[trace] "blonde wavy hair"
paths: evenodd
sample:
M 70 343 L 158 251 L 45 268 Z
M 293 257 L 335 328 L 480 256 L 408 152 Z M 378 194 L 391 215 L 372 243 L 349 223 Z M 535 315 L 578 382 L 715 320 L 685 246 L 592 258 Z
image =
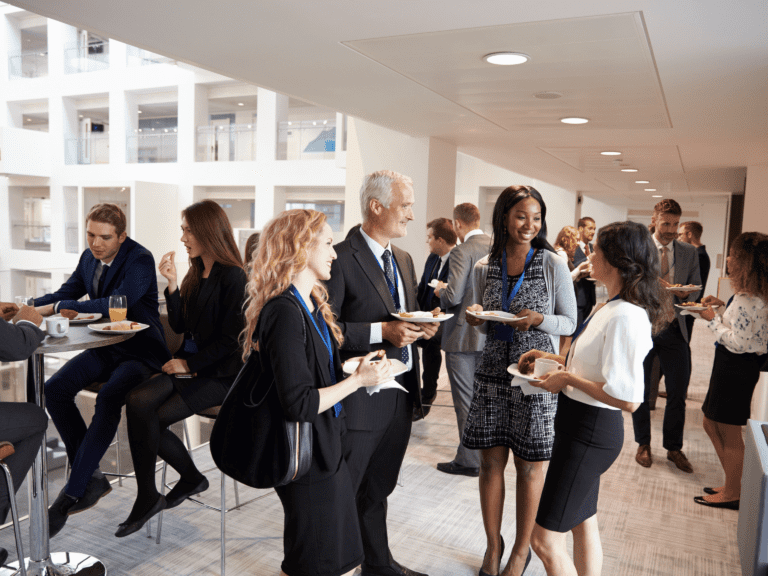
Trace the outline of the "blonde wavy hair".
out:
M 317 236 L 322 230 L 327 220 L 324 214 L 318 211 L 303 209 L 285 210 L 268 224 L 261 235 L 255 257 L 251 264 L 246 292 L 247 296 L 245 304 L 245 326 L 240 339 L 243 344 L 243 360 L 247 359 L 252 350 L 258 350 L 258 342 L 253 339 L 255 329 L 261 312 L 268 301 L 286 291 L 290 286 L 294 277 L 306 267 L 311 250 L 315 247 L 318 241 Z M 343 335 L 334 318 L 328 302 L 328 294 L 324 285 L 318 281 L 313 288 L 311 295 L 338 344 L 342 345 Z
M 563 249 L 568 255 L 569 259 L 573 260 L 576 248 L 578 246 L 580 239 L 580 234 L 577 228 L 570 226 L 565 226 L 558 234 L 555 242 L 554 247 Z

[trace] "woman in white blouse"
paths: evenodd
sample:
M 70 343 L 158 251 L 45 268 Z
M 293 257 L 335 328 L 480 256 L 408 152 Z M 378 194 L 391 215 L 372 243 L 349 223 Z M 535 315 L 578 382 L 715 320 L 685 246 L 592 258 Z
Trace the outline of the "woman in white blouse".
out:
M 697 503 L 708 506 L 738 510 L 745 448 L 741 430 L 749 418 L 752 396 L 768 351 L 768 235 L 748 231 L 739 235 L 733 242 L 727 262 L 729 276 L 734 295 L 727 305 L 712 295 L 701 300 L 710 309 L 700 312 L 701 317 L 708 321 L 708 328 L 715 333 L 717 345 L 708 393 L 702 406 L 704 415 L 703 425 L 712 442 L 725 473 L 725 485 L 715 488 L 704 488 L 706 495 L 693 498 Z M 717 315 L 711 307 L 716 305 L 722 307 Z
M 652 332 L 661 329 L 665 321 L 657 276 L 658 254 L 650 234 L 644 226 L 631 221 L 609 224 L 600 230 L 591 255 L 592 276 L 605 283 L 610 301 L 597 307 L 576 332 L 569 352 L 565 358 L 535 350 L 520 357 L 519 368 L 522 373 L 530 373 L 536 358 L 551 358 L 566 366 L 565 370 L 546 374 L 541 381 L 530 383 L 550 392 L 561 392 L 555 423 L 554 448 L 539 506 L 532 538 L 533 549 L 543 562 L 548 575 L 576 576 L 577 570 L 566 549 L 566 533 L 573 531 L 575 557 L 579 563 L 579 574 L 601 574 L 602 552 L 596 514 L 600 476 L 609 469 L 621 451 L 624 431 L 622 411 L 634 412 L 643 400 L 644 390 L 643 361 L 652 347 Z

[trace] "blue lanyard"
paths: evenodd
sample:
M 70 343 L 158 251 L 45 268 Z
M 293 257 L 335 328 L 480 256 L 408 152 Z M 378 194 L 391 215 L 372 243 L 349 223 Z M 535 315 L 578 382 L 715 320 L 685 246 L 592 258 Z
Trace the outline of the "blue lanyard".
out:
M 295 296 L 309 316 L 317 332 L 320 336 L 329 354 L 329 369 L 332 385 L 337 383 L 333 359 L 333 348 L 327 324 L 321 314 L 318 313 L 317 319 L 322 327 L 322 332 L 319 328 L 314 316 L 309 310 L 304 300 L 294 285 L 290 286 L 291 293 Z M 338 418 L 342 406 L 340 402 L 334 405 L 334 416 Z M 316 311 L 319 312 L 319 309 L 313 299 L 312 300 Z
M 509 312 L 510 305 L 517 294 L 524 280 L 525 273 L 533 257 L 535 251 L 533 247 L 531 247 L 527 255 L 523 272 L 516 283 L 511 293 L 507 296 L 508 290 L 507 263 L 506 252 L 506 248 L 503 249 L 502 256 L 502 310 L 505 312 Z
M 567 364 L 570 353 L 574 348 L 576 340 L 583 331 L 594 316 L 597 313 L 595 312 L 586 319 L 582 323 L 576 330 L 572 336 L 572 340 L 571 345 L 565 359 L 565 364 L 567 367 Z M 607 302 L 609 303 L 619 299 L 621 295 L 616 295 Z
M 393 251 L 390 249 L 390 262 L 392 267 L 394 279 L 394 286 L 387 276 L 382 264 L 378 257 L 376 260 L 383 272 L 391 295 L 392 295 L 393 301 L 398 312 L 402 311 L 401 307 L 398 288 L 398 273 Z

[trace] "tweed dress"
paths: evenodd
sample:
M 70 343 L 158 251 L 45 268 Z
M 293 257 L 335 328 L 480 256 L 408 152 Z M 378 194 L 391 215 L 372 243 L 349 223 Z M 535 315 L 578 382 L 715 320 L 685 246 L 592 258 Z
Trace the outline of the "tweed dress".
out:
M 543 393 L 524 396 L 519 386 L 511 386 L 512 376 L 506 371 L 509 365 L 517 362 L 522 354 L 532 349 L 554 352 L 549 335 L 534 328 L 528 331 L 516 331 L 512 343 L 494 339 L 497 323 L 491 321 L 481 360 L 475 374 L 473 397 L 462 440 L 464 446 L 471 449 L 484 449 L 502 445 L 510 448 L 515 456 L 527 461 L 545 461 L 551 458 L 554 435 L 554 421 L 558 398 L 556 394 Z M 544 314 L 547 309 L 550 296 L 545 283 L 542 263 L 544 251 L 538 250 L 532 260 L 519 291 L 511 304 L 510 312 L 516 312 L 526 308 Z M 482 300 L 483 310 L 502 310 L 502 272 L 500 260 L 490 258 Z M 519 279 L 519 275 L 508 277 L 508 286 L 514 286 Z

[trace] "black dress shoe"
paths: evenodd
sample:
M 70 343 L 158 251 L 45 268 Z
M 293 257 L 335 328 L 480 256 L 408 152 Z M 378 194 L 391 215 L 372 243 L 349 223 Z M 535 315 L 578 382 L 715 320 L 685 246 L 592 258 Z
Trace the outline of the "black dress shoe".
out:
M 111 492 L 112 488 L 108 479 L 102 476 L 101 478 L 91 477 L 88 482 L 85 492 L 81 498 L 78 498 L 76 503 L 69 509 L 69 515 L 80 513 L 91 508 L 96 505 L 101 498 Z
M 403 566 L 402 566 L 393 559 L 391 559 L 389 566 L 367 567 L 364 563 L 361 568 L 361 576 L 429 576 L 426 574 L 417 572 Z
M 439 471 L 449 474 L 458 475 L 462 475 L 470 477 L 479 477 L 479 468 L 460 465 L 454 461 L 445 463 L 438 463 L 436 467 Z
M 699 504 L 715 508 L 721 508 L 735 510 L 739 510 L 739 500 L 736 500 L 724 502 L 710 502 L 706 500 L 702 496 L 694 497 L 694 501 Z
M 170 509 L 179 505 L 189 497 L 203 492 L 209 488 L 209 482 L 204 476 L 202 481 L 196 485 L 192 486 L 181 481 L 165 496 L 166 504 L 165 509 Z
M 8 552 L 5 548 L 0 548 L 0 566 L 5 564 L 7 560 L 8 556 Z
M 504 553 L 505 547 L 505 543 L 503 537 L 504 536 L 500 536 L 501 540 L 501 544 L 500 548 L 501 548 L 499 559 L 499 564 L 501 567 L 501 563 Z M 484 571 L 481 566 L 481 568 L 479 571 L 479 576 L 498 576 L 496 575 L 492 575 Z M 486 551 L 484 555 L 484 559 L 485 559 L 485 555 L 487 555 L 487 548 Z
M 57 535 L 64 526 L 69 516 L 69 511 L 76 503 L 77 499 L 66 494 L 62 488 L 62 490 L 48 510 L 49 536 L 51 538 Z
M 148 520 L 166 507 L 166 500 L 164 496 L 160 495 L 157 501 L 143 517 L 138 520 L 131 522 L 121 523 L 115 534 L 115 536 L 119 538 L 128 536 L 140 530 Z
M 414 406 L 412 418 L 413 422 L 420 420 L 424 418 L 428 415 L 431 410 L 431 408 L 437 397 L 436 393 L 430 398 L 422 399 L 422 407 L 421 411 L 418 406 Z M 423 409 L 423 417 L 422 415 L 422 411 Z

